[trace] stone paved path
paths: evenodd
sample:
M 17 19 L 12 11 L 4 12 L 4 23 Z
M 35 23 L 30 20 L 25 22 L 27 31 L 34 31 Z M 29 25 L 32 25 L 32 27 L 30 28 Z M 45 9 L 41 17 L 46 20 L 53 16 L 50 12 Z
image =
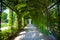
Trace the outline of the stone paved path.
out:
M 19 33 L 19 37 L 18 35 L 14 40 L 49 40 L 49 38 L 43 34 L 39 32 L 35 26 L 31 24 L 29 24 L 23 29 L 27 29 L 24 31 Z

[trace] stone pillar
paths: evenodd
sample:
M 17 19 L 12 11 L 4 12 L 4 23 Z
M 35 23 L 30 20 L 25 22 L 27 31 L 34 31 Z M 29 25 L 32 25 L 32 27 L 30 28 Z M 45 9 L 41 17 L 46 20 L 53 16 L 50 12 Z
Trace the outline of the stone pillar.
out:
M 28 19 L 29 23 L 27 24 L 31 24 L 32 19 Z

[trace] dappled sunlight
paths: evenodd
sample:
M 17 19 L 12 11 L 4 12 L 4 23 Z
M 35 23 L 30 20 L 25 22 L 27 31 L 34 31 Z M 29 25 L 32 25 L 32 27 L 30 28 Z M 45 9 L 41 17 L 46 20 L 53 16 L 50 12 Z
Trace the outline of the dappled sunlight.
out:
M 27 26 L 23 29 L 32 30 L 36 30 L 36 27 L 32 24 L 27 24 Z
M 41 33 L 39 33 L 39 36 L 43 36 L 43 34 Z
M 21 34 L 25 34 L 27 32 L 25 31 L 19 33 L 21 36 Z
M 32 36 L 33 39 L 36 35 L 35 32 Z
M 7 27 L 2 27 L 4 28 L 0 28 L 0 30 L 7 30 L 9 28 Z
M 35 26 L 31 24 L 29 24 L 24 28 L 27 29 L 26 32 L 27 30 L 26 34 L 24 30 L 24 32 L 21 32 L 22 34 L 25 33 L 25 35 L 25 37 L 21 40 L 47 40 L 48 38 L 44 35 L 42 34 L 44 33 L 39 32 Z
M 40 39 L 43 40 L 45 39 Z
M 21 40 L 26 36 L 24 35 L 19 35 L 21 36 L 17 36 L 14 40 Z
M 10 27 L 4 27 L 0 28 L 0 30 L 4 31 L 2 30 L 6 30 Z

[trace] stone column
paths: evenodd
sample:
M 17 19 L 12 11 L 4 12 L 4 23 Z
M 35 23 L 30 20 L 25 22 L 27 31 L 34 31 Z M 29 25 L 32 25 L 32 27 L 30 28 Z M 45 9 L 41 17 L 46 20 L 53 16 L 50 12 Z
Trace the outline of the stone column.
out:
M 28 19 L 29 23 L 27 24 L 31 24 L 32 19 Z

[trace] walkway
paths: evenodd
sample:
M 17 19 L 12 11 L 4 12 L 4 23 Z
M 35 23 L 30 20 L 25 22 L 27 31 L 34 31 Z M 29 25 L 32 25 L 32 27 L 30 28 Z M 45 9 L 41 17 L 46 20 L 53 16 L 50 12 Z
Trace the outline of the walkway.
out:
M 28 24 L 24 29 L 26 30 L 24 31 L 19 33 L 19 37 L 18 35 L 14 40 L 49 40 L 49 38 L 45 35 L 39 32 L 37 28 L 33 25 L 32 24 Z

